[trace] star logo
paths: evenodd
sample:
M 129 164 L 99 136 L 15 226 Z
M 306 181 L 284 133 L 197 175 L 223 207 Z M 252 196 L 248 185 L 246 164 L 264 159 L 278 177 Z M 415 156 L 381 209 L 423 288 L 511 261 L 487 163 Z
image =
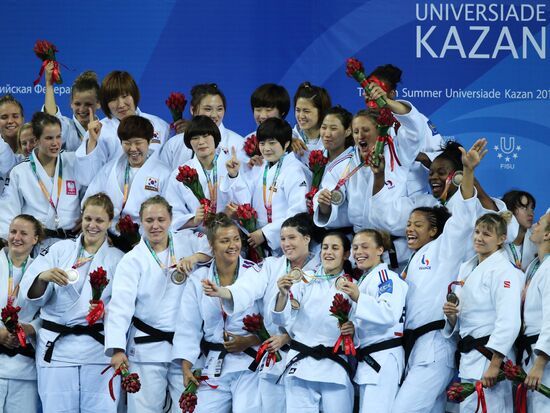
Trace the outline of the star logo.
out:
M 513 162 L 519 158 L 519 153 L 522 149 L 521 145 L 516 144 L 516 137 L 505 137 L 501 136 L 499 140 L 499 144 L 493 146 L 493 149 L 496 153 L 496 157 L 501 162 L 499 165 L 501 169 L 514 169 L 515 165 Z

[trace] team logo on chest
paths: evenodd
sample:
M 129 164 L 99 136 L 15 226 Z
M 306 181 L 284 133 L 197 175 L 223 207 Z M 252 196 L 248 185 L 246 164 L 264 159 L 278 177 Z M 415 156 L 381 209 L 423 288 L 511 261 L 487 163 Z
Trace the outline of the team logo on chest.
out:
M 77 194 L 76 184 L 75 181 L 71 180 L 67 180 L 66 183 L 66 194 L 68 195 L 72 195 L 76 196 Z
M 422 255 L 421 264 L 419 268 L 419 270 L 431 270 L 430 261 L 426 255 Z
M 159 192 L 159 179 L 154 177 L 147 177 L 145 187 L 146 190 Z

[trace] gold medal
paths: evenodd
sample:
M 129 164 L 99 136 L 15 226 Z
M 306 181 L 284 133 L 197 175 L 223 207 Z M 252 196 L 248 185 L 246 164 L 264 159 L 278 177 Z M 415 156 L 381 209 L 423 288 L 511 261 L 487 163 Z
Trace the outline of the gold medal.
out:
M 297 283 L 301 281 L 302 281 L 304 275 L 303 271 L 299 268 L 295 267 L 288 273 L 288 275 L 291 279 L 293 284 L 294 283 Z
M 458 296 L 453 292 L 451 292 L 447 294 L 446 298 L 447 302 L 450 302 L 456 305 L 459 305 L 459 301 L 460 303 Z

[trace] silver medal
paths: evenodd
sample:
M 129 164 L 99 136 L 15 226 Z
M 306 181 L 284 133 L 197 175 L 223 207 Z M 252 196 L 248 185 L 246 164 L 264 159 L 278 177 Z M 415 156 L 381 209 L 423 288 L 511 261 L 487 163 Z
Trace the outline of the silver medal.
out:
M 335 281 L 335 288 L 340 291 L 342 291 L 342 288 L 345 282 L 349 281 L 347 277 L 343 275 L 338 277 L 337 278 Z
M 170 273 L 170 278 L 173 283 L 177 285 L 181 285 L 185 282 L 187 278 L 187 274 L 181 272 L 176 269 L 178 268 L 173 268 L 175 269 L 170 270 L 169 275 Z
M 344 203 L 344 195 L 342 191 L 338 189 L 336 189 L 331 192 L 331 203 L 334 205 L 338 206 Z
M 454 185 L 457 187 L 459 187 L 463 179 L 463 175 L 462 171 L 458 171 L 453 174 L 452 181 L 453 185 Z
M 71 268 L 66 270 L 65 270 L 68 280 L 68 282 L 72 284 L 77 282 L 79 278 L 79 273 L 77 269 Z

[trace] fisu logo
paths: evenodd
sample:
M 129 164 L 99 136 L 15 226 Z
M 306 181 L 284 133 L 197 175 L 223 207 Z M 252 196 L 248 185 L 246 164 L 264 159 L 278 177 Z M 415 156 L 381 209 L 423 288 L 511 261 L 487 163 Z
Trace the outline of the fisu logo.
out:
M 519 153 L 522 149 L 521 145 L 516 144 L 516 137 L 500 137 L 499 145 L 495 145 L 493 148 L 497 155 L 497 158 L 503 163 L 499 163 L 500 169 L 504 169 L 513 170 L 515 167 L 514 161 L 519 158 Z

